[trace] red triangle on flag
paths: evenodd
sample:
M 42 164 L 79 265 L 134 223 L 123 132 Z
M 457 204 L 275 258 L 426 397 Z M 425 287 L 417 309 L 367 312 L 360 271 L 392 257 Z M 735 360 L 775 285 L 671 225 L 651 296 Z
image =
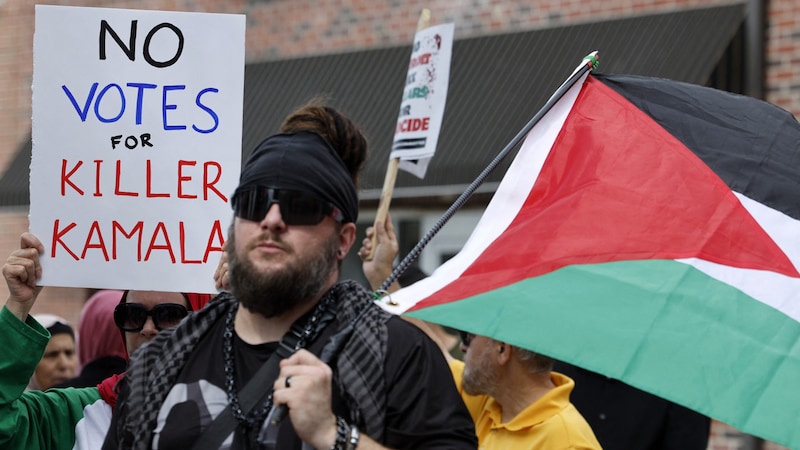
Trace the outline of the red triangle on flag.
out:
M 454 283 L 416 307 L 430 306 L 473 295 L 547 273 L 568 265 L 632 260 L 696 258 L 731 266 L 772 271 L 795 277 L 800 275 L 789 259 L 746 209 L 725 183 L 696 155 L 646 114 L 600 81 L 589 77 L 564 124 L 524 205 L 509 226 Z

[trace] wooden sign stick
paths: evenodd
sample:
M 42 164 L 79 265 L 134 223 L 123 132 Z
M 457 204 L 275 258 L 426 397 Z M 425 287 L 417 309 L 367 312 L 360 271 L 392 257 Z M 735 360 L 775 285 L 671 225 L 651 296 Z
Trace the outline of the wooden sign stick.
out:
M 400 158 L 396 157 L 390 159 L 388 163 L 377 212 L 373 226 L 377 226 L 377 222 L 385 222 L 388 215 L 389 208 L 391 201 L 398 171 Z M 426 8 L 422 10 L 418 21 L 417 32 L 423 30 L 429 26 L 430 20 L 430 10 Z M 363 258 L 366 262 L 372 260 L 377 243 L 377 231 L 372 236 L 372 243 L 371 252 Z

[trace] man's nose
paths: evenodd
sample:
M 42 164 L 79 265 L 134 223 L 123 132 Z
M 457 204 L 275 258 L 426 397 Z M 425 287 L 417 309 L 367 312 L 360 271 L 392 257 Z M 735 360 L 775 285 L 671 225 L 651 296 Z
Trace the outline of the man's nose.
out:
M 282 216 L 280 212 L 280 208 L 278 203 L 272 203 L 269 208 L 265 216 L 260 223 L 262 228 L 271 229 L 278 227 L 279 228 L 283 228 L 286 226 L 283 220 Z
M 57 363 L 60 369 L 61 368 L 65 368 L 69 366 L 71 362 L 71 357 L 69 353 L 65 352 L 60 352 L 57 359 Z

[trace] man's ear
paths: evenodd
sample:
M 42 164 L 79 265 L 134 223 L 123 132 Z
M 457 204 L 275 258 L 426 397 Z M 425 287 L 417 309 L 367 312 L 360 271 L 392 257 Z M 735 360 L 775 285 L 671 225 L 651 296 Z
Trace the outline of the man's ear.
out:
M 338 260 L 343 260 L 351 248 L 355 241 L 356 233 L 356 225 L 353 223 L 345 223 L 344 225 L 343 223 L 339 232 L 339 245 L 337 253 Z
M 499 341 L 495 341 L 495 346 L 494 348 L 496 353 L 495 356 L 499 365 L 505 365 L 510 359 L 513 347 L 503 342 Z

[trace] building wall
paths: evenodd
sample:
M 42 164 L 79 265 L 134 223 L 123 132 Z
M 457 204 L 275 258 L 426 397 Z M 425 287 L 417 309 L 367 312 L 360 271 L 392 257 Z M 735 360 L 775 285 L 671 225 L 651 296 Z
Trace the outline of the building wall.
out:
M 422 8 L 430 8 L 433 23 L 453 21 L 456 25 L 456 38 L 606 19 L 621 16 L 731 3 L 735 0 L 541 0 L 534 2 L 527 0 L 324 0 L 154 0 L 127 1 L 51 0 L 48 4 L 232 13 L 247 14 L 247 61 L 260 61 L 315 54 L 410 43 Z M 34 29 L 34 3 L 29 0 L 0 0 L 0 174 L 4 171 L 23 141 L 29 136 L 31 123 L 32 40 Z M 797 117 L 800 113 L 800 0 L 765 0 L 767 5 L 767 23 L 765 61 L 766 99 L 790 111 Z M 46 288 L 33 312 L 47 311 L 61 315 L 76 323 L 81 305 L 87 294 L 84 289 Z M 18 247 L 20 233 L 27 228 L 27 208 L 0 208 L 0 256 L 5 256 Z M 739 448 L 738 433 L 715 423 L 715 438 L 710 448 L 721 450 Z M 0 296 L 8 294 L 5 284 L 0 283 Z

